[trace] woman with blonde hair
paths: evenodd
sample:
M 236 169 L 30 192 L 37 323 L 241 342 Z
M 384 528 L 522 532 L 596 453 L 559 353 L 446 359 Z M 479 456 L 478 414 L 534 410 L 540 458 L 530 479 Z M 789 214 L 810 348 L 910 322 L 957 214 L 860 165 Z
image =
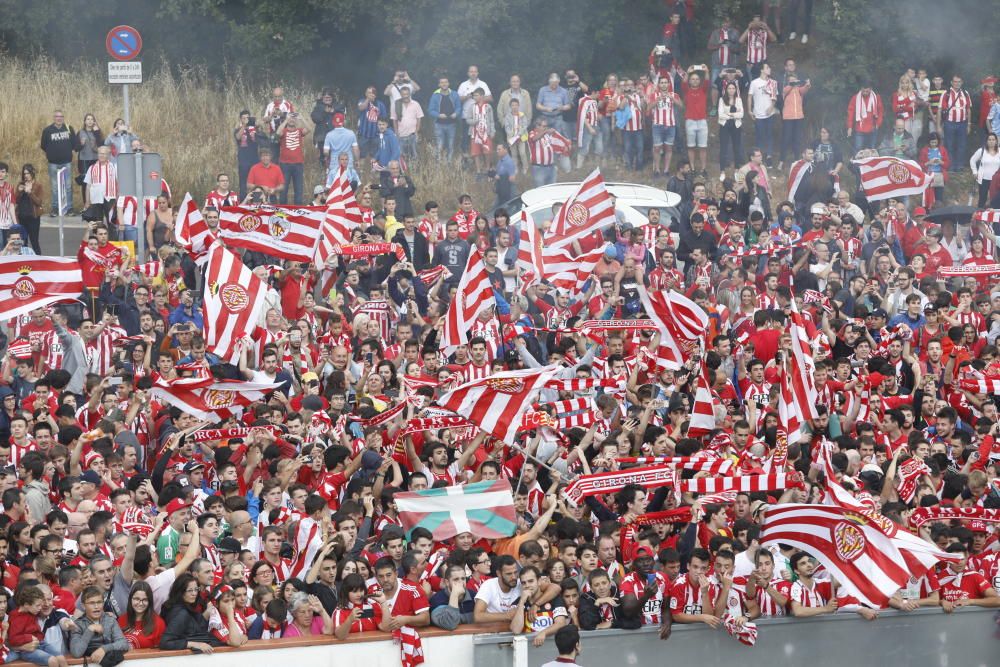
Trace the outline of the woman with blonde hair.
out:
M 895 117 L 904 121 L 904 129 L 913 136 L 915 143 L 919 138 L 922 124 L 918 120 L 918 107 L 923 103 L 916 94 L 912 80 L 907 74 L 900 77 L 897 89 L 892 96 L 892 105 Z

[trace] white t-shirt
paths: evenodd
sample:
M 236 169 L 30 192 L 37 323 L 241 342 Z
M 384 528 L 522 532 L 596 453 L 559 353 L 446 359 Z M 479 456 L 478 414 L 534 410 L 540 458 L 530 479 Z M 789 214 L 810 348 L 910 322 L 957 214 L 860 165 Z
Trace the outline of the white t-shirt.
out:
M 519 600 L 521 591 L 520 586 L 520 582 L 513 588 L 510 591 L 504 592 L 500 588 L 499 577 L 486 581 L 480 588 L 475 597 L 476 600 L 483 600 L 487 606 L 486 611 L 489 613 L 504 613 L 514 608 L 517 604 Z
M 769 85 L 774 86 L 778 85 L 772 80 L 766 81 L 759 77 L 751 82 L 749 89 L 749 94 L 752 98 L 753 102 L 753 118 L 762 119 L 768 118 L 776 113 L 775 101 L 772 97 Z
M 144 580 L 151 588 L 153 595 L 153 608 L 156 613 L 159 614 L 168 597 L 170 589 L 176 579 L 175 568 L 171 567 L 155 575 L 151 576 Z
M 486 96 L 491 96 L 492 94 L 487 84 L 480 79 L 475 82 L 467 80 L 460 85 L 457 90 L 458 95 L 462 98 L 469 97 L 463 103 L 463 117 L 469 115 L 469 112 L 474 103 L 472 96 L 473 91 L 478 88 L 482 89 Z

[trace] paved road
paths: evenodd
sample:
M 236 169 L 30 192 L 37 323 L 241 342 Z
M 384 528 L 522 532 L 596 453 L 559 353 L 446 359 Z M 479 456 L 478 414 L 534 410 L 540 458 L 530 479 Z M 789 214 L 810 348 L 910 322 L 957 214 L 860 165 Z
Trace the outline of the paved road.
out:
M 75 256 L 87 226 L 79 216 L 62 218 L 63 226 L 63 256 Z M 45 215 L 42 219 L 40 233 L 40 243 L 43 255 L 60 255 L 59 236 L 59 219 Z

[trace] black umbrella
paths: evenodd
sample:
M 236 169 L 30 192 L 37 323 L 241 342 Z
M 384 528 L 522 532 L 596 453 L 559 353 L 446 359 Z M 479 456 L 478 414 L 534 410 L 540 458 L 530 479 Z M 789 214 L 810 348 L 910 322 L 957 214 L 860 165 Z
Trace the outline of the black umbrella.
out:
M 925 220 L 939 223 L 944 220 L 953 220 L 958 223 L 965 224 L 970 224 L 972 216 L 979 209 L 975 207 L 954 205 L 950 206 L 943 206 L 935 209 L 926 215 Z

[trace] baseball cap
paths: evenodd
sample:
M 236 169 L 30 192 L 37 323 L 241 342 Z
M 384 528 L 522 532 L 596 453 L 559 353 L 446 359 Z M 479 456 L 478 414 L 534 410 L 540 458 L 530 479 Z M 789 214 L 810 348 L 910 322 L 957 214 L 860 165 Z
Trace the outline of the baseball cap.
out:
M 315 372 L 311 372 L 304 373 L 301 377 L 301 383 L 307 383 L 313 381 L 318 381 L 318 376 Z
M 887 317 L 887 313 L 884 309 L 880 308 L 876 308 L 869 313 L 869 316 L 885 318 Z
M 102 484 L 102 480 L 100 476 L 96 471 L 90 470 L 86 470 L 79 478 L 81 482 L 90 483 L 96 486 L 100 486 Z
M 640 558 L 644 557 L 655 558 L 653 551 L 648 547 L 644 545 L 636 545 L 633 551 L 632 560 L 636 560 Z
M 206 466 L 204 464 L 198 461 L 188 461 L 183 467 L 183 473 L 189 473 L 199 469 L 203 470 Z
M 861 469 L 860 473 L 875 473 L 879 475 L 883 475 L 884 474 L 881 468 L 877 465 L 870 463 L 864 465 Z
M 345 122 L 345 118 L 344 114 L 340 113 L 336 113 L 333 117 L 333 127 L 337 128 L 338 127 L 343 127 Z
M 614 246 L 609 245 L 609 246 L 605 248 L 604 253 L 605 257 L 611 258 L 615 258 L 617 256 L 617 252 Z
M 913 211 L 912 216 L 913 218 L 925 216 L 928 213 L 924 207 L 916 207 Z
M 186 502 L 178 498 L 175 498 L 168 503 L 164 509 L 164 511 L 168 517 L 173 514 L 184 509 L 191 507 L 191 503 Z
M 238 554 L 241 550 L 241 546 L 238 540 L 232 537 L 226 537 L 221 540 L 219 544 L 218 551 L 221 553 L 231 553 Z
M 924 312 L 937 311 L 938 309 L 935 303 L 928 303 L 924 306 L 923 310 Z
M 974 533 L 988 533 L 986 522 L 980 519 L 975 519 L 970 521 L 968 525 L 969 530 Z
M 313 192 L 314 196 L 317 195 L 327 192 L 325 186 L 321 185 L 317 185 L 316 187 L 315 185 Z

